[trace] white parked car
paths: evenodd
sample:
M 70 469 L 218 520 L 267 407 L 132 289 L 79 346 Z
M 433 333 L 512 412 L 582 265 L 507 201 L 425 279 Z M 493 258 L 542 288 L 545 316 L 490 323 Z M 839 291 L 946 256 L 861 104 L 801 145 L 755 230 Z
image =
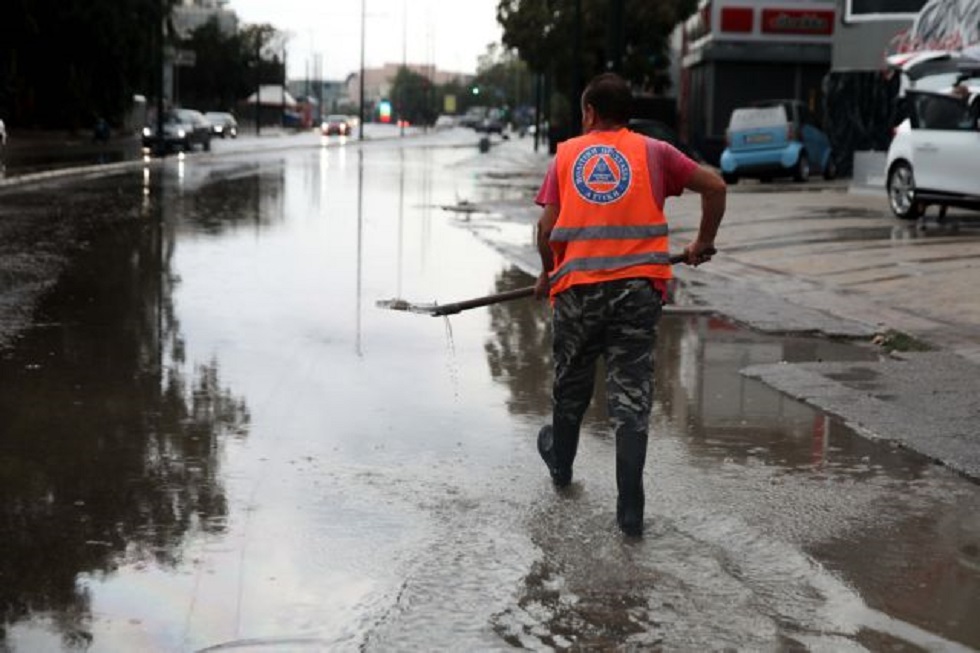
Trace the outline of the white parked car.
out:
M 930 204 L 940 206 L 943 213 L 948 206 L 980 209 L 980 94 L 974 92 L 961 95 L 951 92 L 907 91 L 905 98 L 908 116 L 897 128 L 887 154 L 885 174 L 890 208 L 901 219 L 917 219 Z
M 437 118 L 433 126 L 437 129 L 445 129 L 452 128 L 456 126 L 456 117 L 446 114 L 440 114 Z
M 905 118 L 896 129 L 887 155 L 885 173 L 889 201 L 892 211 L 902 219 L 916 219 L 931 205 L 938 205 L 943 216 L 948 206 L 980 207 L 980 175 L 976 174 L 980 151 L 980 48 L 954 51 L 936 50 L 893 55 L 887 59 L 889 67 L 900 73 L 901 93 Z

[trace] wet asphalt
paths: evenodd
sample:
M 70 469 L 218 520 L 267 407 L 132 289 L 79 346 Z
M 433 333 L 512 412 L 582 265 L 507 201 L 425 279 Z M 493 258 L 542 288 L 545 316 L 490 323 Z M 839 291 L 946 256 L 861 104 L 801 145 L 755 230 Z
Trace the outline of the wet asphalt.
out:
M 501 171 L 535 157 L 528 142 L 512 140 L 480 155 L 471 133 L 453 132 L 401 141 L 304 147 L 266 152 L 177 158 L 57 186 L 4 192 L 0 213 L 5 231 L 3 297 L 22 314 L 0 354 L 0 649 L 14 651 L 389 650 L 973 650 L 980 646 L 980 487 L 924 456 L 857 434 L 838 419 L 740 373 L 745 367 L 816 361 L 854 367 L 880 361 L 876 347 L 818 337 L 765 335 L 711 314 L 668 314 L 659 330 L 655 405 L 647 470 L 647 532 L 642 541 L 622 537 L 615 528 L 614 446 L 605 426 L 602 383 L 587 420 L 571 489 L 556 493 L 534 448 L 534 434 L 549 416 L 550 330 L 547 305 L 521 299 L 443 319 L 379 308 L 379 299 L 444 302 L 523 287 L 532 279 L 476 230 L 506 228 L 472 221 L 460 203 L 512 201 L 528 189 L 501 181 Z

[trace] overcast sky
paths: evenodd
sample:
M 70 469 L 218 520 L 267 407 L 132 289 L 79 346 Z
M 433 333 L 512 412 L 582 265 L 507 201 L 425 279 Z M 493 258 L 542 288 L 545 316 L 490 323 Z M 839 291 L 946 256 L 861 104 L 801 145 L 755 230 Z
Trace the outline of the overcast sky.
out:
M 496 0 L 364 0 L 367 6 L 365 66 L 376 67 L 388 62 L 402 62 L 403 46 L 409 63 L 435 63 L 440 70 L 470 73 L 475 72 L 477 57 L 485 51 L 488 43 L 499 42 L 501 31 L 496 21 Z M 308 63 L 313 61 L 313 54 L 321 55 L 324 78 L 341 80 L 360 67 L 361 0 L 230 0 L 228 7 L 236 12 L 242 23 L 269 23 L 290 35 L 287 50 L 288 75 L 292 78 L 305 77 Z

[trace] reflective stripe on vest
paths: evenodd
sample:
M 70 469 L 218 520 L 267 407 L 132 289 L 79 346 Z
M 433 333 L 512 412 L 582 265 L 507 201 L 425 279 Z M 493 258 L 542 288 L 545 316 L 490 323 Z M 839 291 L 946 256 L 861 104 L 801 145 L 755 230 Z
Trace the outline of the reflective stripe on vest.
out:
M 652 225 L 629 225 L 585 227 L 565 227 L 553 229 L 550 238 L 551 242 L 568 242 L 582 240 L 618 240 L 659 237 L 668 235 L 668 226 L 664 224 L 656 224 Z
M 618 270 L 623 268 L 641 265 L 670 265 L 670 254 L 662 252 L 649 253 L 614 257 L 577 258 L 569 261 L 553 272 L 550 278 L 552 285 L 571 272 L 582 271 L 611 270 Z
M 560 199 L 559 213 L 549 238 L 555 266 L 550 275 L 552 297 L 574 285 L 599 283 L 625 278 L 671 279 L 672 271 L 669 262 L 668 226 L 651 188 L 646 138 L 624 128 L 616 131 L 594 132 L 559 143 L 555 163 Z

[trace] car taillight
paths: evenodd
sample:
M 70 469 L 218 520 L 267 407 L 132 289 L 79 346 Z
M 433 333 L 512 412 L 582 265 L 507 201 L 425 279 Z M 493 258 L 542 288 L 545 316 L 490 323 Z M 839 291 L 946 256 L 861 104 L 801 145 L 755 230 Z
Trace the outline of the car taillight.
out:
M 787 132 L 786 136 L 788 141 L 795 141 L 797 138 L 797 131 L 794 125 L 790 124 L 787 128 Z

